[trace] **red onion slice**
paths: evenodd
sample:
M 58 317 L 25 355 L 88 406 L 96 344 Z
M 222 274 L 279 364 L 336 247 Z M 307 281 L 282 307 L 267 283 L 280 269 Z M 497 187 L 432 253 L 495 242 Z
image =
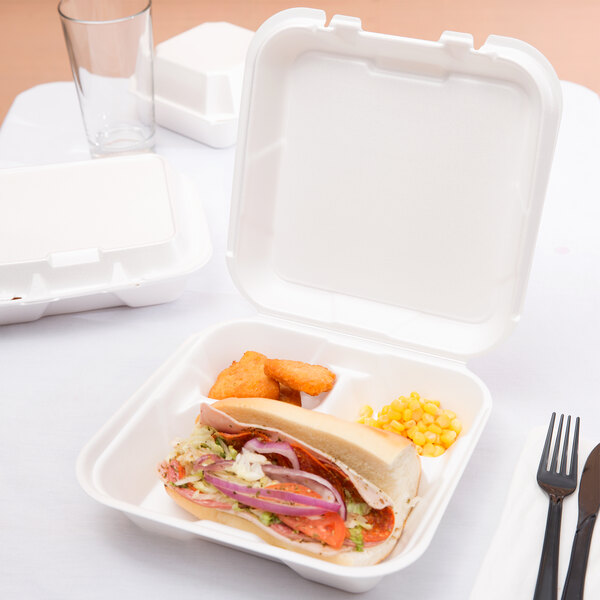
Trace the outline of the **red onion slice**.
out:
M 345 503 L 341 495 L 335 487 L 328 481 L 322 477 L 299 469 L 291 469 L 270 464 L 268 465 L 262 465 L 263 470 L 267 475 L 275 477 L 278 481 L 285 482 L 287 481 L 297 483 L 302 483 L 314 491 L 318 493 L 327 500 L 332 500 L 338 504 L 340 516 L 345 520 L 347 515 Z
M 192 466 L 192 472 L 198 471 L 205 467 L 206 463 L 209 461 L 217 462 L 222 460 L 221 457 L 215 454 L 206 454 L 196 461 Z
M 232 460 L 224 460 L 219 458 L 216 462 L 209 464 L 205 465 L 202 467 L 205 472 L 207 471 L 222 470 L 229 466 L 233 465 L 234 461 Z
M 321 508 L 327 512 L 339 512 L 340 506 L 338 503 L 327 501 L 321 498 L 317 498 L 287 491 L 268 488 L 259 489 L 259 496 L 265 498 L 271 497 L 290 502 L 293 502 L 309 506 L 313 506 Z M 256 489 L 251 488 L 253 492 Z
M 241 485 L 228 481 L 223 480 L 211 474 L 205 474 L 205 480 L 226 495 L 246 505 L 277 514 L 292 516 L 316 516 L 324 514 L 326 512 L 337 512 L 340 506 L 325 503 L 334 507 L 333 510 L 316 505 L 325 502 L 320 499 L 289 493 L 284 494 L 300 497 L 303 504 L 303 506 L 283 504 L 264 499 L 264 492 L 270 491 L 270 497 L 277 497 L 271 492 L 276 492 L 279 490 L 263 490 Z
M 287 458 L 294 469 L 299 469 L 299 461 L 293 449 L 289 443 L 285 442 L 263 442 L 258 438 L 251 438 L 243 447 L 257 453 L 264 454 L 268 453 L 279 454 Z

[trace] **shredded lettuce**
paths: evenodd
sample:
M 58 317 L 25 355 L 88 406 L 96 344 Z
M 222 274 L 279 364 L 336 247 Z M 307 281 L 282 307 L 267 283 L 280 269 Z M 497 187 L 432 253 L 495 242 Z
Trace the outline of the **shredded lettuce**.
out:
M 214 493 L 220 494 L 216 488 L 202 479 L 192 482 L 192 487 L 197 491 L 202 493 L 211 494 L 216 494 Z
M 347 512 L 352 513 L 359 515 L 365 515 L 369 513 L 371 509 L 368 504 L 361 502 L 347 502 L 346 504 Z
M 180 487 L 188 484 L 189 483 L 194 483 L 198 481 L 202 478 L 201 475 L 191 475 L 178 480 L 174 482 L 173 482 L 175 486 Z
M 276 523 L 280 521 L 278 517 L 274 513 L 263 511 L 257 515 L 262 524 L 266 526 L 270 526 L 274 523 Z
M 346 508 L 349 513 L 353 513 L 359 515 L 365 515 L 369 513 L 371 509 L 368 504 L 364 503 L 365 502 L 356 501 L 352 494 L 346 489 L 344 489 L 345 500 Z
M 357 526 L 350 529 L 349 532 L 350 536 L 350 540 L 354 543 L 355 547 L 355 551 L 362 552 L 364 549 L 364 542 L 362 530 L 361 526 Z
M 265 475 L 260 465 L 268 463 L 267 459 L 264 455 L 245 450 L 240 453 L 238 453 L 234 462 L 230 466 L 226 467 L 226 471 L 235 475 L 246 483 L 254 483 L 264 479 Z
M 212 435 L 217 431 L 212 428 L 204 425 L 200 425 L 195 427 L 192 433 L 188 438 L 182 439 L 177 439 L 174 443 L 174 450 L 169 458 L 177 458 L 181 464 L 192 464 L 202 456 L 208 453 L 213 453 L 223 457 L 224 450 L 221 445 L 215 442 Z

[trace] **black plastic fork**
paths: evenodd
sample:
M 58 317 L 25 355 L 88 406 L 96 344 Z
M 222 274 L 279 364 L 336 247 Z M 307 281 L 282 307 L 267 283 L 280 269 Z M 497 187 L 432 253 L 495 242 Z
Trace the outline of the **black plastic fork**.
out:
M 578 443 L 579 437 L 579 418 L 576 419 L 573 438 L 571 448 L 570 463 L 567 471 L 567 453 L 571 421 L 572 417 L 568 416 L 564 438 L 561 438 L 564 414 L 560 416 L 551 462 L 549 464 L 556 413 L 553 413 L 550 422 L 538 470 L 537 477 L 538 485 L 549 495 L 549 506 L 544 541 L 536 586 L 533 600 L 557 600 L 558 570 L 559 544 L 563 499 L 575 491 L 577 484 Z M 561 462 L 558 466 L 559 447 L 562 447 Z

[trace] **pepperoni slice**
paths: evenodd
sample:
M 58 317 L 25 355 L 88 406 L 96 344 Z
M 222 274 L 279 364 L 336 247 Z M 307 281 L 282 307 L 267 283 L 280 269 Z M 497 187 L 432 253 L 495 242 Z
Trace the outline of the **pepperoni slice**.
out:
M 365 517 L 366 520 L 373 528 L 363 530 L 363 541 L 366 543 L 377 543 L 383 541 L 389 537 L 393 531 L 395 523 L 395 517 L 392 508 L 388 506 L 380 510 L 371 510 Z

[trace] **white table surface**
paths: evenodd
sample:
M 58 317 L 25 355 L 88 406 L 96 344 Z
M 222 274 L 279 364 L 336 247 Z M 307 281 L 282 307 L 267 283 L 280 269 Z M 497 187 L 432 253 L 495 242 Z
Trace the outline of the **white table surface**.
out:
M 228 277 L 224 257 L 234 150 L 215 150 L 165 130 L 159 130 L 156 151 L 194 179 L 201 190 L 215 249 L 210 263 L 190 278 L 182 299 L 159 306 L 131 309 L 125 307 L 43 318 L 35 322 L 0 327 L 0 597 L 71 600 L 75 599 L 197 597 L 240 598 L 342 598 L 349 594 L 304 580 L 285 566 L 203 541 L 181 542 L 142 531 L 122 514 L 96 503 L 79 488 L 74 469 L 77 454 L 89 439 L 189 335 L 217 322 L 254 314 L 254 309 L 239 294 Z M 597 94 L 579 86 L 563 82 L 564 115 L 525 306 L 520 324 L 506 342 L 486 355 L 469 361 L 469 367 L 489 386 L 493 399 L 493 414 L 428 551 L 410 567 L 385 579 L 363 597 L 399 600 L 403 598 L 466 600 L 498 521 L 509 481 L 530 427 L 545 425 L 552 410 L 581 416 L 583 436 L 600 442 L 600 105 Z M 58 162 L 88 158 L 73 84 L 57 83 L 35 87 L 17 98 L 0 131 L 0 167 Z

